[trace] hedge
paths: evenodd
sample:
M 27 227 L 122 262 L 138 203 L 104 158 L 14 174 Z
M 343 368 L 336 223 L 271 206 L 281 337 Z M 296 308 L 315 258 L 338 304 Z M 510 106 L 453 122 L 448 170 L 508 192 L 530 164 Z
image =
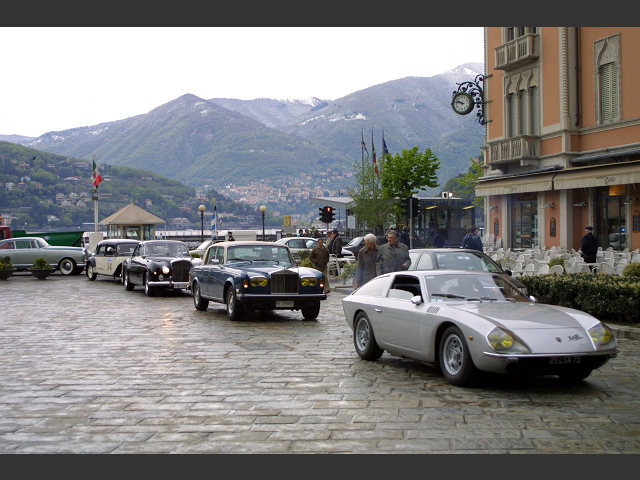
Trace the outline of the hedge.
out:
M 541 303 L 553 304 L 578 309 L 590 314 L 603 321 L 622 324 L 640 323 L 640 278 L 633 276 L 621 276 L 606 274 L 575 273 L 577 274 L 522 276 L 517 278 L 529 289 L 529 294 L 534 296 Z

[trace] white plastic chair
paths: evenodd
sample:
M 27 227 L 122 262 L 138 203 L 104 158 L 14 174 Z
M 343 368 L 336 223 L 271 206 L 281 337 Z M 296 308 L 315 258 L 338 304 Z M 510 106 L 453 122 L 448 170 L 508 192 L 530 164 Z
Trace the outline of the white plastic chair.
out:
M 562 265 L 556 264 L 550 267 L 548 273 L 551 274 L 562 274 L 564 273 L 564 269 Z
M 613 266 L 610 264 L 606 262 L 602 262 L 599 267 L 598 269 L 598 273 L 609 274 L 615 274 L 616 272 Z
M 531 276 L 535 274 L 535 264 L 533 263 L 527 263 L 524 268 L 522 275 L 527 276 Z
M 549 273 L 550 269 L 550 268 L 548 264 L 543 264 L 541 265 L 540 265 L 536 273 L 538 275 L 544 275 Z

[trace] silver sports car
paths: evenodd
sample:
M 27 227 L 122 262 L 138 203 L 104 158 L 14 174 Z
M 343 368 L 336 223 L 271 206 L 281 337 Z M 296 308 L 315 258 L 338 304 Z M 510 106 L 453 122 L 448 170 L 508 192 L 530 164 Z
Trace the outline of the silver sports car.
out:
M 516 285 L 503 275 L 486 272 L 439 270 L 394 272 L 376 277 L 343 299 L 342 304 L 346 320 L 354 333 L 354 344 L 357 355 L 366 360 L 378 360 L 385 350 L 391 355 L 409 358 L 429 364 L 439 364 L 444 377 L 453 385 L 464 386 L 474 382 L 478 370 L 498 373 L 540 375 L 557 375 L 568 381 L 582 380 L 617 354 L 617 342 L 611 330 L 596 318 L 582 311 L 558 306 L 537 303 L 534 298 L 523 295 Z

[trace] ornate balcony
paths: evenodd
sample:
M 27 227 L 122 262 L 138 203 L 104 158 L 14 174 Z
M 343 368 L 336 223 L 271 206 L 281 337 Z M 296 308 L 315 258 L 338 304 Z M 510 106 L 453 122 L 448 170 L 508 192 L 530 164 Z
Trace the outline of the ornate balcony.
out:
M 495 68 L 499 70 L 508 70 L 526 63 L 535 61 L 539 58 L 537 45 L 538 33 L 528 33 L 524 35 L 495 48 L 495 60 L 496 64 Z
M 540 147 L 540 137 L 531 135 L 521 135 L 523 136 L 514 137 L 489 143 L 490 155 L 490 163 L 493 165 L 505 164 L 519 161 L 522 165 L 527 160 L 533 160 L 537 159 L 538 154 Z

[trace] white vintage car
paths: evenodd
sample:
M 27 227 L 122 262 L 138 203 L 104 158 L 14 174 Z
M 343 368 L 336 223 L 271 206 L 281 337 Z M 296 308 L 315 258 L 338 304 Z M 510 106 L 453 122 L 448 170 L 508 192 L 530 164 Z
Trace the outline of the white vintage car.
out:
M 342 299 L 346 322 L 353 331 L 355 351 L 364 360 L 377 360 L 384 352 L 430 364 L 438 364 L 444 376 L 451 384 L 461 386 L 473 383 L 478 370 L 497 373 L 540 375 L 558 375 L 565 381 L 580 381 L 617 354 L 617 342 L 611 330 L 595 317 L 575 309 L 538 303 L 531 297 L 526 297 L 513 282 L 499 273 L 445 270 L 395 272 L 378 276 Z
M 101 241 L 97 244 L 95 252 L 87 259 L 86 274 L 89 280 L 95 280 L 99 274 L 113 277 L 113 279 L 122 282 L 122 265 L 125 259 L 131 257 L 132 252 L 139 243 L 137 240 L 125 239 L 110 239 Z

